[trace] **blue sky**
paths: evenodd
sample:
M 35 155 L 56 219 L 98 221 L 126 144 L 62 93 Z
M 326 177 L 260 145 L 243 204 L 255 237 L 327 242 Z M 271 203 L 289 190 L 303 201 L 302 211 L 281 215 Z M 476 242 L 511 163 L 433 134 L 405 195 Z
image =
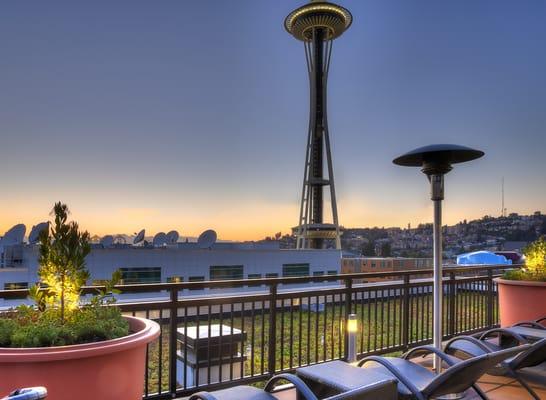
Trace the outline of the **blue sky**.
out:
M 194 235 L 207 228 L 216 228 L 224 239 L 252 239 L 288 229 L 297 223 L 308 115 L 308 85 L 302 44 L 283 31 L 284 16 L 304 2 L 288 0 L 178 1 L 34 1 L 0 3 L 0 184 L 0 233 L 19 220 L 31 225 L 45 219 L 54 201 L 63 200 L 72 208 L 74 218 L 93 233 L 133 232 L 144 226 L 150 233 L 178 228 L 183 235 Z M 457 168 L 447 176 L 445 222 L 500 213 L 501 179 L 504 175 L 508 212 L 545 211 L 546 187 L 546 23 L 546 2 L 536 0 L 500 1 L 340 0 L 354 15 L 354 25 L 335 42 L 329 80 L 329 119 L 341 224 L 348 226 L 388 226 L 431 221 L 427 183 L 419 171 L 392 166 L 391 159 L 405 151 L 431 143 L 457 143 L 485 150 L 485 158 Z

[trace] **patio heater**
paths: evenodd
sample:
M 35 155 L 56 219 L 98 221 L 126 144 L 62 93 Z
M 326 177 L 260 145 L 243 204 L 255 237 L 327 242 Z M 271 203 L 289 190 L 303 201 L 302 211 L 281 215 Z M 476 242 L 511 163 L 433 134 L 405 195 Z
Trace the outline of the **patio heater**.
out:
M 426 174 L 431 186 L 431 199 L 434 205 L 433 248 L 433 346 L 441 350 L 442 340 L 442 299 L 443 295 L 442 282 L 443 278 L 442 265 L 442 201 L 444 197 L 444 175 L 451 171 L 453 164 L 467 162 L 482 157 L 484 152 L 459 145 L 443 144 L 438 144 L 418 148 L 394 159 L 393 164 L 409 167 L 422 167 L 421 171 Z M 434 357 L 434 368 L 439 373 L 441 369 L 441 359 Z

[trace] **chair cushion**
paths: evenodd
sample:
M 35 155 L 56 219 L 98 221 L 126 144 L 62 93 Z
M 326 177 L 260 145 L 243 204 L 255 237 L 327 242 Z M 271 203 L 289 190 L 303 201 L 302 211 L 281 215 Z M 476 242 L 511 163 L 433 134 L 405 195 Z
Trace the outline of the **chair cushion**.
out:
M 419 390 L 423 390 L 436 376 L 433 372 L 424 367 L 410 361 L 404 359 L 391 357 L 384 357 L 401 372 L 401 374 L 408 378 Z M 379 373 L 387 374 L 394 377 L 385 367 L 375 362 L 368 362 L 363 365 L 363 368 Z M 401 396 L 410 398 L 413 397 L 410 391 L 402 382 L 398 382 L 398 391 Z
M 383 381 L 390 378 L 390 375 L 366 371 L 343 361 L 335 361 L 313 365 L 306 367 L 298 368 L 296 374 L 306 382 L 311 385 L 318 384 L 326 386 L 338 392 L 343 392 L 361 387 L 367 385 Z
M 258 388 L 249 386 L 236 386 L 234 387 L 220 390 L 212 392 L 209 392 L 218 400 L 278 400 L 274 396 Z

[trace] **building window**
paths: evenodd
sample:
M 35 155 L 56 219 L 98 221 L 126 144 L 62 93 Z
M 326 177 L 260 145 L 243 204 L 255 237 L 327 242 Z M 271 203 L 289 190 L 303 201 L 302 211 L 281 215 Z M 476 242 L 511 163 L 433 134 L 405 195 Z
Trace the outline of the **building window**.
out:
M 204 276 L 190 276 L 188 279 L 189 282 L 200 282 L 205 280 Z M 200 290 L 203 288 L 191 288 L 188 290 Z
M 327 274 L 330 275 L 337 275 L 338 273 L 338 271 L 336 270 L 331 270 L 327 271 Z
M 161 283 L 161 267 L 137 267 L 135 268 L 120 268 L 122 275 L 122 284 L 138 284 Z
M 283 264 L 282 269 L 283 267 L 283 277 L 309 276 L 309 265 L 310 264 L 307 263 L 303 264 Z
M 313 274 L 313 276 L 322 276 L 324 275 L 324 271 L 314 271 Z
M 28 289 L 28 282 L 6 282 L 4 285 L 4 290 L 11 290 L 24 289 Z
M 265 277 L 268 278 L 278 278 L 278 273 L 266 273 Z
M 229 265 L 225 266 L 210 266 L 210 280 L 234 280 L 243 279 L 243 265 Z
M 183 277 L 178 276 L 174 276 L 172 277 L 167 277 L 167 283 L 180 283 L 184 281 Z
M 372 268 L 375 268 L 376 266 L 375 262 L 372 262 L 371 265 Z
M 248 279 L 250 280 L 257 279 L 261 279 L 262 277 L 262 275 L 260 274 L 248 274 Z M 250 284 L 249 282 L 248 287 L 262 286 L 261 285 L 260 283 L 254 283 Z

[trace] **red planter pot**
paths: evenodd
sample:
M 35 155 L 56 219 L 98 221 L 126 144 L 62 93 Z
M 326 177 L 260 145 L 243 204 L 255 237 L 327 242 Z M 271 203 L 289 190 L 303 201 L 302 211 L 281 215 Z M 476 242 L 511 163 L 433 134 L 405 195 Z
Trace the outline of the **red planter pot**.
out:
M 538 319 L 546 316 L 546 282 L 523 281 L 507 280 L 498 278 L 496 281 L 498 285 L 500 322 L 502 327 L 510 326 L 518 322 Z
M 146 345 L 159 336 L 160 326 L 155 322 L 137 317 L 125 317 L 129 322 L 131 334 L 121 338 L 100 342 L 86 344 L 45 348 L 0 348 L 0 396 L 16 388 L 34 386 L 45 386 L 48 391 L 48 399 L 57 400 L 136 400 L 142 399 L 144 382 Z

